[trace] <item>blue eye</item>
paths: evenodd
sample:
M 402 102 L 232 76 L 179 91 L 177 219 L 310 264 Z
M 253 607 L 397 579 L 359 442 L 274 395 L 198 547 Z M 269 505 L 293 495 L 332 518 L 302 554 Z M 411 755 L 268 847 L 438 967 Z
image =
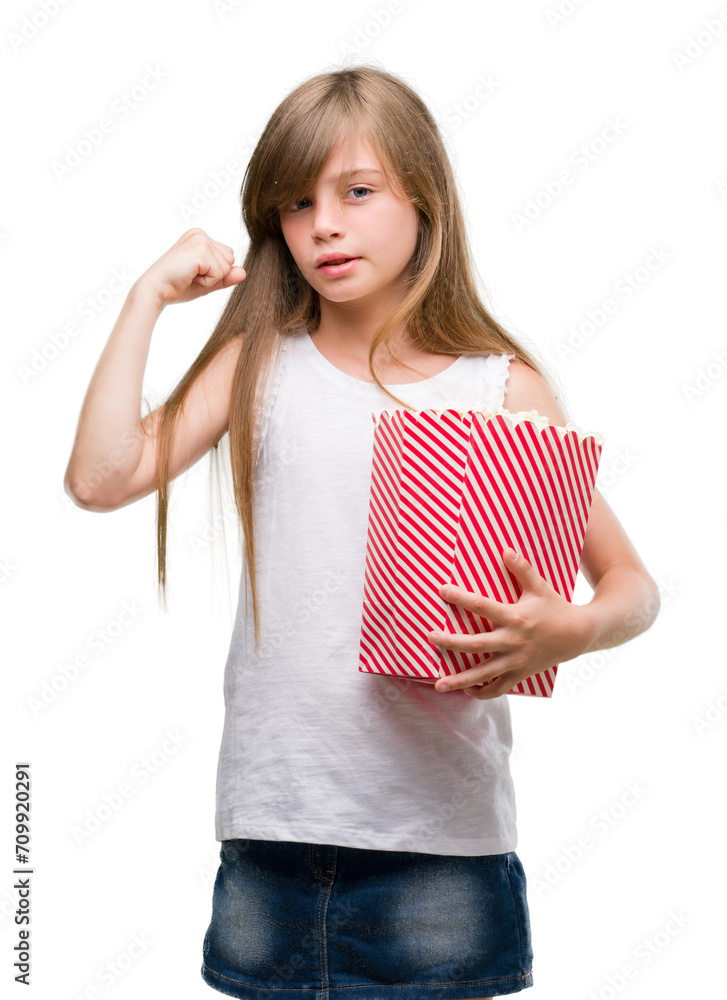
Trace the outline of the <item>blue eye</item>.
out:
M 298 207 L 301 202 L 309 201 L 310 200 L 304 197 L 293 203 L 289 210 L 291 213 L 303 210 Z M 371 193 L 372 189 L 362 186 L 356 186 L 349 189 L 349 193 L 356 191 L 363 191 Z M 366 200 L 366 198 L 353 198 L 359 201 Z

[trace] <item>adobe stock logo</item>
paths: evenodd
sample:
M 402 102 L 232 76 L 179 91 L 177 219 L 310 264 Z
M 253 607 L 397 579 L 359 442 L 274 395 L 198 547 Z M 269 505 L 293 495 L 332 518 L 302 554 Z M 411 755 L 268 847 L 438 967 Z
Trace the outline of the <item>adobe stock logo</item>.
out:
M 566 22 L 574 13 L 588 1 L 586 0 L 561 0 L 557 7 L 549 9 L 545 11 L 545 19 L 551 29 L 556 29 Z
M 385 6 L 371 11 L 369 19 L 355 29 L 351 42 L 341 42 L 340 47 L 340 53 L 338 64 L 344 66 L 355 58 L 359 53 L 368 48 L 372 41 L 376 40 L 379 36 L 391 23 L 393 16 L 399 14 L 403 8 L 402 0 L 388 0 Z
M 705 732 L 710 730 L 716 725 L 722 721 L 727 711 L 727 683 L 722 683 L 719 695 L 707 703 L 705 707 L 702 715 L 693 715 L 691 721 L 695 732 L 701 738 Z
M 458 128 L 480 110 L 483 105 L 502 87 L 502 82 L 494 79 L 490 73 L 485 78 L 481 74 L 477 79 L 477 84 L 471 92 L 446 111 L 443 116 L 443 122 L 452 129 Z
M 527 198 L 521 209 L 510 213 L 509 217 L 518 235 L 531 227 L 551 207 L 565 194 L 567 188 L 575 183 L 577 175 L 586 173 L 628 129 L 629 125 L 618 114 L 615 118 L 609 117 L 599 132 L 587 141 L 582 143 L 569 154 L 566 166 L 559 169 L 555 175 L 541 181 L 539 189 L 535 194 Z M 571 167 L 575 168 L 575 174 Z
M 61 156 L 53 160 L 50 165 L 53 173 L 58 181 L 62 181 L 87 159 L 97 149 L 105 142 L 108 136 L 115 132 L 119 123 L 127 120 L 133 111 L 141 107 L 156 90 L 169 74 L 159 66 L 144 66 L 145 75 L 128 89 L 117 94 L 110 103 L 109 112 L 91 125 L 83 128 L 81 136 L 71 143 L 67 143 Z
M 682 383 L 682 393 L 689 404 L 693 404 L 695 400 L 700 398 L 713 387 L 715 383 L 719 381 L 727 370 L 727 351 L 712 353 L 712 361 L 703 368 L 698 369 L 693 383 Z
M 616 970 L 605 977 L 605 982 L 597 991 L 591 990 L 586 1000 L 615 1000 L 654 960 L 662 955 L 693 919 L 692 915 L 686 913 L 682 907 L 669 910 L 666 921 L 653 933 L 643 938 L 632 951 L 631 960 L 624 963 Z
M 658 246 L 652 243 L 648 248 L 644 259 L 634 267 L 622 273 L 613 283 L 607 294 L 587 308 L 581 318 L 567 327 L 567 335 L 554 343 L 554 348 L 560 361 L 569 360 L 583 347 L 605 330 L 610 322 L 622 309 L 623 305 L 631 302 L 634 296 L 647 286 L 654 277 L 672 257 L 672 252 L 664 247 L 664 242 L 660 241 Z
M 6 36 L 12 50 L 16 53 L 27 46 L 58 14 L 64 6 L 68 4 L 71 0 L 41 0 L 37 8 L 27 16 L 23 17 L 18 30 L 9 32 Z
M 684 51 L 676 51 L 672 53 L 672 61 L 679 74 L 683 73 L 687 68 L 691 66 L 714 44 L 715 40 L 724 34 L 727 17 L 727 8 L 722 8 L 718 13 L 718 17 L 704 18 L 701 23 L 701 29 L 687 38 Z
M 84 652 L 79 653 L 71 660 L 61 662 L 57 670 L 50 676 L 42 680 L 37 691 L 26 698 L 26 704 L 30 714 L 36 718 L 43 713 L 71 688 L 94 663 L 117 642 L 126 635 L 130 626 L 134 625 L 145 610 L 132 600 L 123 602 L 120 609 L 114 618 L 87 635 L 84 645 L 96 655 L 95 660 Z
M 67 349 L 71 342 L 83 332 L 78 322 L 72 318 L 63 327 L 50 333 L 42 344 L 34 347 L 26 361 L 19 364 L 15 367 L 20 380 L 25 387 L 36 379 Z M 119 269 L 113 268 L 110 277 L 102 287 L 96 289 L 77 303 L 75 313 L 89 325 L 109 306 L 117 302 L 118 296 L 128 291 L 135 279 L 125 268 Z
M 530 882 L 533 890 L 540 896 L 544 892 L 548 892 L 561 881 L 562 877 L 570 872 L 596 845 L 604 837 L 629 814 L 630 810 L 646 796 L 647 790 L 639 781 L 627 783 L 619 798 L 592 815 L 588 822 L 588 828 L 597 834 L 598 839 L 594 839 L 589 832 L 582 832 L 574 843 L 561 844 L 561 852 L 555 860 L 546 865 L 542 878 L 531 877 Z
M 105 791 L 98 802 L 86 809 L 83 819 L 70 828 L 77 846 L 85 847 L 90 838 L 114 817 L 136 793 L 138 788 L 142 787 L 168 763 L 169 759 L 177 753 L 180 747 L 188 742 L 189 737 L 176 731 L 164 730 L 164 741 L 149 754 L 140 757 L 134 762 L 129 774 L 130 780 L 123 781 L 110 791 Z

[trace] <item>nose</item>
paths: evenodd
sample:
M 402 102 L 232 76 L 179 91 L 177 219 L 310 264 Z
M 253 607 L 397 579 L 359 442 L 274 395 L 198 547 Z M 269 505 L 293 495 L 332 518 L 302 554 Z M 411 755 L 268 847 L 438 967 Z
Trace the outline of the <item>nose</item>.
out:
M 333 236 L 341 236 L 344 230 L 344 224 L 340 208 L 337 204 L 336 199 L 321 197 L 314 203 L 311 215 L 311 235 L 315 238 L 327 239 Z

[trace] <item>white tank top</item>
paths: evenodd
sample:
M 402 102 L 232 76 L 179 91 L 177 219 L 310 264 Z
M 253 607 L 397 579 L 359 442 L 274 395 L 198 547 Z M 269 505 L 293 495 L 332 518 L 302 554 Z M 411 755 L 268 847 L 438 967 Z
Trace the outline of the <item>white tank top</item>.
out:
M 367 849 L 472 856 L 516 850 L 516 805 L 509 761 L 513 738 L 508 695 L 481 701 L 459 692 L 439 693 L 432 685 L 358 671 L 374 428 L 372 413 L 400 407 L 375 385 L 346 374 L 323 357 L 306 331 L 285 337 L 279 360 L 266 386 L 262 415 L 263 436 L 256 467 L 256 564 L 262 644 L 255 654 L 251 590 L 244 565 L 224 681 L 225 719 L 217 771 L 215 839 L 243 838 L 328 844 Z M 386 386 L 416 409 L 501 407 L 511 355 L 461 356 L 440 375 L 410 384 Z

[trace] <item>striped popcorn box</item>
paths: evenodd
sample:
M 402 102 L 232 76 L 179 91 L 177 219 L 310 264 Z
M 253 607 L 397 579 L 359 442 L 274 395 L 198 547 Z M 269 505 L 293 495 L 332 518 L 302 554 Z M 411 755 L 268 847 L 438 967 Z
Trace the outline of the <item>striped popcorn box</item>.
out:
M 407 678 L 433 684 L 441 676 L 456 674 L 491 659 L 489 653 L 466 653 L 435 647 L 426 639 L 429 631 L 469 634 L 493 631 L 494 623 L 439 597 L 439 588 L 446 583 L 504 602 L 515 603 L 523 591 L 503 563 L 502 550 L 512 546 L 564 599 L 572 600 L 604 439 L 596 432 L 585 433 L 569 423 L 559 428 L 535 411 L 484 410 L 394 410 L 371 414 L 375 424 L 359 666 L 359 671 Z M 558 664 L 517 684 L 506 693 L 551 697 Z

